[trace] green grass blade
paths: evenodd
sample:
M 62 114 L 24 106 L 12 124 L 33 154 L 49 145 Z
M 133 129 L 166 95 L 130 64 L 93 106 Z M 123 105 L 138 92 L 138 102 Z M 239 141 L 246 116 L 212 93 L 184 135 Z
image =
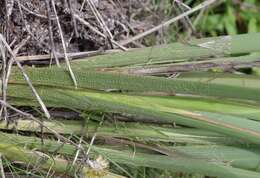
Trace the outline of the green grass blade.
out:
M 260 89 L 260 78 L 257 76 L 244 75 L 240 75 L 224 73 L 204 72 L 190 72 L 188 73 L 183 73 L 178 77 L 181 79 L 187 81 L 197 81 L 205 83 L 217 84 L 226 85 L 232 86 L 249 88 L 256 89 Z
M 69 90 L 48 88 L 42 87 L 37 89 L 44 102 L 49 106 L 72 108 L 84 110 L 98 110 L 106 112 L 114 112 L 125 113 L 153 118 L 155 120 L 162 120 L 174 122 L 178 124 L 194 127 L 206 129 L 221 133 L 255 143 L 260 144 L 260 123 L 255 121 L 248 120 L 243 118 L 227 115 L 204 112 L 192 112 L 187 110 L 177 109 L 169 105 L 171 99 L 162 97 L 151 97 L 131 96 L 119 94 L 103 93 Z M 24 97 L 24 99 L 31 99 L 30 104 L 33 105 L 34 98 L 26 86 L 14 86 L 12 93 L 12 86 L 9 86 L 9 93 L 16 97 Z M 18 91 L 20 92 L 18 96 L 14 91 Z
M 260 54 L 251 55 L 250 53 L 250 55 L 246 55 L 235 57 L 229 57 L 211 58 L 207 60 L 194 61 L 182 62 L 171 64 L 167 63 L 163 64 L 152 64 L 143 66 L 121 67 L 123 68 L 106 69 L 109 71 L 125 73 L 129 74 L 144 75 L 154 75 L 152 76 L 169 74 L 179 72 L 203 71 L 214 70 L 223 70 L 246 68 L 250 67 L 259 66 L 260 64 Z M 257 73 L 257 70 L 255 70 L 255 73 Z
M 226 98 L 231 98 L 249 100 L 260 101 L 260 79 L 255 77 L 236 77 L 230 78 L 225 76 L 219 79 L 220 81 L 224 80 L 224 82 L 213 82 L 211 83 L 206 80 L 201 81 L 195 80 L 191 80 L 190 78 L 174 79 L 168 79 L 156 77 L 151 77 L 135 76 L 111 73 L 94 72 L 81 70 L 74 70 L 74 73 L 77 79 L 79 88 L 84 88 L 102 90 L 119 90 L 126 91 L 149 92 L 164 92 L 172 94 L 176 93 L 181 94 L 189 94 L 203 96 L 208 96 Z M 75 88 L 70 77 L 66 71 L 62 69 L 52 69 L 44 68 L 42 69 L 27 69 L 26 71 L 31 80 L 34 85 L 43 85 L 64 88 Z M 10 83 L 20 83 L 25 84 L 23 77 L 17 70 L 14 70 L 10 79 Z M 245 81 L 249 86 L 242 85 Z
M 233 144 L 231 145 L 241 144 L 234 139 L 220 134 L 203 130 L 188 128 L 183 128 L 161 127 L 152 125 L 137 123 L 133 124 L 129 123 L 123 123 L 117 122 L 116 126 L 110 124 L 104 123 L 100 127 L 98 123 L 90 122 L 86 122 L 85 128 L 82 121 L 71 121 L 67 120 L 57 121 L 52 121 L 43 121 L 44 125 L 60 134 L 69 135 L 71 134 L 80 135 L 82 134 L 82 128 L 84 127 L 85 129 L 86 136 L 92 136 L 96 133 L 97 138 L 109 137 L 122 138 L 141 141 L 152 141 L 170 143 L 200 144 Z M 14 125 L 10 124 L 6 127 L 7 123 L 3 122 L 0 123 L 0 129 L 7 131 L 10 131 L 14 126 L 17 131 L 36 132 L 41 132 L 40 124 L 30 120 L 20 120 Z M 50 131 L 44 128 L 42 133 L 50 133 Z
M 167 169 L 172 171 L 190 173 L 200 173 L 205 175 L 214 176 L 218 176 L 222 178 L 244 178 L 245 176 L 248 178 L 257 178 L 260 174 L 256 172 L 244 170 L 242 169 L 234 168 L 224 163 L 218 162 L 208 161 L 205 159 L 194 158 L 183 155 L 176 152 L 176 156 L 172 157 L 151 154 L 139 153 L 135 153 L 127 151 L 123 151 L 113 150 L 106 148 L 102 148 L 94 146 L 92 148 L 92 153 L 95 152 L 102 155 L 107 159 L 112 160 L 118 163 L 136 167 L 141 166 L 154 168 L 161 169 Z M 70 155 L 74 156 L 75 150 L 73 146 L 67 144 L 63 144 L 62 148 L 60 145 L 63 143 L 58 143 L 54 141 L 44 139 L 44 145 L 41 144 L 41 140 L 39 139 L 27 137 L 17 136 L 6 134 L 1 134 L 0 137 L 4 137 L 4 143 L 14 143 L 21 146 L 25 144 L 34 148 L 40 148 L 45 150 L 49 152 L 52 152 L 58 149 L 58 153 Z M 245 151 L 244 153 L 249 155 L 251 154 Z M 251 155 L 252 160 L 254 160 L 252 157 Z
M 195 157 L 198 157 L 207 159 L 212 161 L 213 162 L 224 162 L 234 167 L 246 169 L 260 172 L 259 162 L 260 160 L 260 156 L 259 147 L 255 147 L 251 145 L 242 147 L 237 147 L 218 145 L 204 145 L 202 146 L 182 146 L 172 147 L 173 150 L 179 151 Z
M 90 68 L 119 67 L 133 65 L 144 65 L 156 63 L 160 62 L 160 63 L 172 61 L 177 62 L 195 60 L 204 58 L 208 58 L 214 56 L 220 56 L 234 54 L 247 53 L 256 52 L 260 51 L 259 43 L 260 39 L 260 33 L 252 33 L 254 34 L 249 34 L 229 36 L 225 36 L 213 38 L 208 38 L 196 40 L 191 41 L 186 44 L 176 43 L 155 47 L 133 50 L 133 51 L 110 54 L 92 57 L 73 62 L 72 65 L 77 68 Z

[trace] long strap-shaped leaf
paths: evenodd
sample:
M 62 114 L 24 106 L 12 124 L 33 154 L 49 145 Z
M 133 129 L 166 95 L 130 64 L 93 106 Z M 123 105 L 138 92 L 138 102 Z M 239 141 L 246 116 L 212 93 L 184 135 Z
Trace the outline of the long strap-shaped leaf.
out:
M 260 89 L 260 77 L 256 76 L 244 75 L 238 75 L 226 73 L 204 72 L 186 72 L 188 73 L 183 73 L 178 76 L 181 79 L 187 81 L 198 81 L 204 83 L 218 84 L 222 84 L 226 85 L 227 84 L 231 86 L 242 87 L 249 88 Z
M 259 149 L 258 147 L 254 148 L 248 146 L 244 147 L 237 147 L 218 145 L 203 145 L 197 146 L 199 145 L 195 146 L 182 146 L 172 147 L 171 149 L 188 154 L 192 157 L 198 157 L 207 159 L 212 161 L 213 162 L 226 162 L 227 164 L 235 167 L 247 169 L 260 172 L 259 162 L 260 160 L 260 155 Z
M 259 43 L 260 39 L 260 33 L 256 33 L 254 34 L 247 34 L 231 36 L 224 36 L 213 38 L 207 38 L 190 41 L 185 44 L 178 43 L 174 43 L 167 45 L 152 47 L 125 52 L 111 54 L 98 56 L 80 60 L 72 63 L 72 66 L 79 68 L 92 68 L 117 67 L 133 65 L 141 65 L 157 63 L 162 63 L 166 61 L 170 61 L 175 62 L 195 60 L 215 56 L 221 56 L 225 55 L 247 53 L 256 52 L 260 51 L 260 47 Z
M 43 153 L 31 151 L 21 147 L 15 145 L 20 143 L 14 142 L 10 145 L 10 139 L 8 144 L 4 143 L 0 143 L 0 151 L 3 156 L 9 160 L 15 162 L 20 162 L 28 165 L 29 166 L 33 166 L 37 165 L 37 168 L 43 170 L 48 171 L 52 170 L 59 174 L 67 175 L 72 177 L 76 175 L 76 174 L 80 174 L 81 176 L 86 178 L 94 176 L 93 175 L 93 170 L 92 170 L 87 166 L 73 165 L 68 161 L 60 158 L 54 158 L 44 155 Z M 100 172 L 100 178 L 126 178 L 122 176 L 121 176 L 111 173 L 106 170 Z M 27 142 L 26 140 L 24 143 Z
M 198 156 L 194 158 L 188 157 L 181 154 L 176 153 L 176 155 L 172 157 L 151 154 L 139 153 L 134 153 L 126 151 L 122 151 L 114 150 L 106 148 L 101 148 L 94 146 L 90 150 L 102 155 L 109 160 L 113 162 L 124 164 L 132 166 L 138 166 L 149 167 L 166 170 L 167 169 L 172 171 L 190 173 L 200 173 L 206 175 L 213 176 L 217 176 L 223 178 L 258 178 L 260 174 L 257 172 L 234 168 L 220 161 L 209 161 L 206 159 L 201 159 L 197 158 Z M 45 139 L 44 141 L 44 145 L 41 144 L 41 140 L 36 138 L 25 137 L 19 136 L 15 136 L 8 134 L 1 134 L 0 138 L 3 138 L 3 143 L 15 144 L 22 146 L 26 144 L 27 146 L 29 145 L 33 148 L 37 148 L 46 150 L 50 152 L 58 151 L 58 153 L 74 156 L 76 149 L 72 146 L 68 144 L 64 144 L 49 140 Z M 243 151 L 241 152 L 249 156 L 249 160 L 256 161 L 256 159 L 252 158 L 253 153 L 249 151 Z M 240 150 L 233 148 L 233 151 L 239 153 Z M 188 152 L 192 154 L 197 151 L 195 149 L 193 153 L 191 149 L 190 151 Z M 238 158 L 237 154 L 236 156 L 230 157 L 228 158 Z M 224 150 L 223 154 L 228 155 Z M 245 168 L 250 168 L 250 166 L 245 166 Z M 198 155 L 203 157 L 203 154 Z M 246 160 L 241 163 L 246 163 Z M 243 167 L 243 164 L 239 164 Z
M 206 112 L 192 112 L 185 110 L 173 108 L 170 104 L 171 99 L 160 97 L 131 96 L 119 94 L 101 93 L 95 92 L 79 91 L 60 89 L 55 89 L 48 87 L 38 87 L 39 94 L 48 106 L 52 106 L 61 107 L 81 109 L 84 110 L 89 109 L 93 110 L 94 109 L 109 112 L 113 112 L 128 113 L 134 115 L 139 115 L 152 118 L 156 120 L 163 120 L 175 122 L 178 124 L 211 130 L 255 143 L 260 144 L 260 123 L 258 122 L 231 116 L 219 114 L 215 114 Z M 32 95 L 26 86 L 13 86 L 9 85 L 9 96 L 18 97 L 32 100 L 28 104 L 33 104 L 33 97 Z
M 104 123 L 97 132 L 97 128 L 100 126 L 97 123 L 87 122 L 85 126 L 86 128 L 86 136 L 92 136 L 95 132 L 98 137 L 108 137 L 125 138 L 129 138 L 133 139 L 138 138 L 138 140 L 151 141 L 156 141 L 173 143 L 206 144 L 211 144 L 209 145 L 218 144 L 229 144 L 240 145 L 241 143 L 234 139 L 220 134 L 199 129 L 189 128 L 181 128 L 183 127 L 175 128 L 170 128 L 150 126 L 146 124 L 136 123 L 137 124 L 121 123 L 117 122 L 116 126 L 109 124 Z M 82 134 L 82 128 L 85 125 L 82 125 L 82 121 L 56 121 L 44 121 L 44 125 L 61 134 L 74 134 L 78 135 Z M 15 126 L 17 130 L 22 131 L 37 132 L 41 132 L 40 124 L 30 120 L 19 120 Z M 0 123 L 0 124 L 0 129 L 10 131 L 12 127 L 10 123 L 8 129 L 5 122 Z M 49 130 L 43 128 L 43 133 L 51 134 Z
M 232 98 L 250 100 L 260 101 L 260 84 L 252 84 L 255 83 L 260 83 L 260 79 L 253 77 L 246 77 L 246 81 L 244 77 L 230 77 L 227 82 L 217 83 L 212 83 L 203 81 L 199 81 L 176 79 L 168 79 L 156 77 L 151 77 L 135 76 L 111 73 L 107 73 L 88 71 L 77 69 L 78 70 L 73 70 L 78 82 L 78 88 L 85 88 L 103 90 L 121 90 L 125 91 L 156 92 L 162 92 L 186 94 L 190 94 L 204 96 L 220 97 L 225 98 Z M 34 85 L 43 85 L 66 88 L 73 88 L 73 84 L 68 74 L 64 70 L 55 68 L 53 69 L 44 68 L 42 69 L 27 69 L 27 73 Z M 22 76 L 15 70 L 14 70 L 10 80 L 11 83 L 24 83 Z M 233 80 L 237 80 L 242 84 L 234 84 L 231 82 L 229 82 Z M 244 82 L 249 83 L 254 87 L 242 85 Z
M 123 67 L 113 68 L 104 69 L 102 70 L 111 71 L 125 73 L 129 74 L 148 75 L 160 75 L 179 72 L 201 71 L 206 71 L 212 69 L 217 69 L 215 68 L 228 70 L 232 69 L 247 68 L 256 66 L 260 66 L 260 54 L 258 53 L 256 54 L 244 55 L 236 57 L 228 57 L 214 58 L 210 58 L 207 60 L 192 61 L 188 61 L 170 64 L 168 63 L 159 64 L 161 63 L 138 66 Z

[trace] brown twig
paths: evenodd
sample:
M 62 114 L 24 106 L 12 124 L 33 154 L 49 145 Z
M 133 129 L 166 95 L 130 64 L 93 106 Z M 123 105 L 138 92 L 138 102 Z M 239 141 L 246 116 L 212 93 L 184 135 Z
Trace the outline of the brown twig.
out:
M 81 4 L 80 10 L 79 10 L 81 13 L 86 3 L 86 0 L 83 0 L 83 2 Z
M 92 145 L 93 145 L 97 135 L 97 132 L 99 128 L 103 123 L 104 121 L 104 117 L 106 116 L 103 115 L 101 120 L 97 128 L 96 129 L 95 133 L 94 134 L 91 139 L 88 149 L 86 153 L 86 155 L 89 155 Z
M 192 34 L 196 34 L 196 31 L 189 17 L 187 15 L 185 18 L 184 16 L 183 23 L 184 25 L 187 30 L 191 32 L 192 33 L 188 33 L 188 37 L 189 39 Z M 183 13 L 185 12 L 183 8 L 190 10 L 191 8 L 189 6 L 182 2 L 178 0 L 175 0 L 177 5 L 177 6 L 176 10 L 180 12 L 178 13 Z
M 0 104 L 4 105 L 14 111 L 28 118 L 29 119 L 30 119 L 38 124 L 48 130 L 59 140 L 63 141 L 72 145 L 76 147 L 76 148 L 81 149 L 82 152 L 85 153 L 85 149 L 81 146 L 80 148 L 77 147 L 79 146 L 72 141 L 61 135 L 57 132 L 54 129 L 50 128 L 40 121 L 32 115 L 28 113 L 22 111 L 14 107 L 8 103 L 3 101 L 4 100 L 0 100 Z
M 20 5 L 22 5 L 20 1 L 18 0 L 17 3 L 18 3 L 18 7 L 21 17 L 21 19 L 24 25 L 26 31 L 31 37 L 32 38 L 36 41 L 37 41 L 37 46 L 38 44 L 41 48 L 45 49 L 45 48 L 49 49 L 49 45 L 42 41 L 41 41 L 36 37 L 35 36 L 31 31 L 29 28 L 29 25 L 24 17 L 23 10 L 22 11 L 22 6 Z
M 84 25 L 88 27 L 89 29 L 102 37 L 106 39 L 106 35 L 105 35 L 98 30 L 89 23 L 79 16 L 80 15 L 74 14 L 75 18 L 76 19 Z M 115 45 L 117 46 L 124 51 L 127 51 L 127 47 L 126 49 L 123 45 L 121 45 L 117 42 L 115 40 L 111 39 L 111 42 Z
M 122 45 L 126 45 L 132 42 L 142 38 L 150 34 L 159 30 L 164 27 L 166 27 L 175 22 L 193 13 L 210 5 L 214 3 L 217 0 L 208 0 L 204 2 L 189 10 L 179 15 L 178 16 L 171 19 L 155 27 L 137 35 L 131 38 L 125 40 L 119 43 Z
M 6 52 L 3 46 L 2 42 L 0 42 L 0 53 L 2 57 L 2 69 L 1 67 L 2 73 L 2 97 L 5 102 L 6 100 L 6 88 L 7 88 L 5 84 L 6 76 L 6 67 L 7 61 L 6 56 Z M 7 111 L 6 107 L 2 105 L 0 111 L 0 118 L 1 120 L 2 116 L 4 116 L 4 120 L 8 119 L 7 118 Z
M 51 46 L 50 50 L 52 53 L 55 59 L 57 66 L 60 67 L 59 58 L 58 60 L 57 54 L 55 48 L 54 40 L 53 36 L 52 25 L 51 16 L 51 12 L 49 0 L 45 0 L 46 7 L 47 11 L 48 21 L 48 27 L 50 42 Z
M 103 19 L 103 18 L 97 9 L 95 5 L 92 0 L 88 0 L 87 2 L 89 5 L 92 11 L 98 22 L 102 28 L 104 32 L 108 34 L 108 38 L 111 39 L 113 39 L 113 36 L 107 26 Z
M 74 84 L 75 88 L 77 88 L 77 81 L 75 76 L 72 70 L 69 59 L 67 53 L 67 51 L 64 38 L 61 26 L 59 21 L 59 17 L 58 17 L 56 9 L 54 0 L 51 0 L 52 7 L 55 17 L 57 23 L 60 36 L 62 44 L 64 54 L 64 58 L 66 63 L 66 65 L 70 74 L 72 80 Z
M 27 36 L 27 38 L 23 39 L 15 48 L 13 51 L 13 53 L 15 56 L 15 58 L 21 48 L 25 45 L 30 38 L 30 36 Z M 11 59 L 8 64 L 7 67 L 5 84 L 7 88 L 9 78 L 11 73 L 11 69 L 14 61 L 12 56 Z
M 33 93 L 40 105 L 42 109 L 43 110 L 46 117 L 46 118 L 50 118 L 50 115 L 47 109 L 47 108 L 42 100 L 34 87 L 31 82 L 28 76 L 25 72 L 25 71 L 22 66 L 20 62 L 16 60 L 16 56 L 13 52 L 8 44 L 4 38 L 2 34 L 0 34 L 0 41 L 2 41 L 2 43 L 3 43 L 5 47 L 11 55 L 12 57 L 10 61 L 10 62 L 14 61 L 17 65 L 21 72 L 25 80 L 29 86 Z
M 32 11 L 20 3 L 20 4 L 21 8 L 26 11 L 26 12 L 35 16 L 43 19 L 47 19 L 48 17 L 44 15 L 40 14 L 37 13 Z M 20 0 L 15 0 L 16 3 L 19 3 L 18 1 Z
M 5 174 L 3 166 L 2 157 L 1 153 L 0 155 L 0 166 L 1 178 L 5 178 Z
M 74 32 L 77 38 L 79 37 L 77 26 L 77 23 L 73 14 L 74 14 L 73 5 L 72 7 L 72 2 L 71 1 L 73 0 L 67 0 L 68 2 L 68 4 L 70 11 L 71 16 L 74 29 Z
M 80 151 L 80 149 L 77 149 L 75 156 L 72 163 L 72 166 L 74 166 L 78 158 Z M 83 140 L 83 134 L 80 138 L 78 146 L 78 148 L 80 148 Z
M 72 59 L 83 58 L 90 57 L 98 55 L 106 54 L 114 52 L 118 52 L 121 50 L 110 50 L 106 51 L 98 50 L 96 51 L 83 52 L 71 53 L 67 53 L 68 57 Z M 20 56 L 16 58 L 16 60 L 21 61 L 33 61 L 46 60 L 50 60 L 51 58 L 51 54 L 47 54 L 43 55 L 39 55 L 25 56 Z M 60 58 L 64 58 L 64 54 L 59 54 L 58 52 L 57 57 Z
M 13 65 L 13 61 L 12 59 L 8 61 L 8 64 L 6 60 L 5 61 L 6 64 L 2 65 L 4 66 L 3 74 L 2 87 L 3 100 L 6 101 L 6 97 L 8 84 L 9 77 L 11 73 L 12 63 Z M 13 51 L 14 54 L 16 55 L 20 49 L 24 46 L 29 39 L 30 38 L 29 35 L 26 39 L 22 40 L 23 41 L 16 46 L 16 47 Z M 8 113 L 7 112 L 6 107 L 3 107 L 4 111 L 4 116 L 5 116 L 4 118 L 6 121 Z

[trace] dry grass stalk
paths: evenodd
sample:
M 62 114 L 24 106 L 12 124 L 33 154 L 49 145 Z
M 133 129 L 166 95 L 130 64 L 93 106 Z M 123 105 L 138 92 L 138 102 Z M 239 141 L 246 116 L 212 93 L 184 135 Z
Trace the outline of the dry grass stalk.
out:
M 64 38 L 61 26 L 59 21 L 59 17 L 58 17 L 56 9 L 54 0 L 51 0 L 51 2 L 54 13 L 58 27 L 60 36 L 61 38 L 62 45 L 64 53 L 64 58 L 69 72 L 75 87 L 76 89 L 77 87 L 77 81 L 75 76 L 70 65 L 69 59 L 67 53 L 67 51 Z
M 163 28 L 164 27 L 166 27 L 175 22 L 182 19 L 195 12 L 205 8 L 206 7 L 216 2 L 216 0 L 208 0 L 204 2 L 189 10 L 183 13 L 178 16 L 171 19 L 155 27 L 137 35 L 131 38 L 125 40 L 119 43 L 122 45 L 126 45 L 133 42 L 134 41 L 138 40 L 146 36 Z
M 58 58 L 55 48 L 54 40 L 53 36 L 52 25 L 51 16 L 51 12 L 49 0 L 45 0 L 46 7 L 47 11 L 48 19 L 48 28 L 50 40 L 51 48 L 50 52 L 51 51 L 55 59 L 57 66 L 60 67 L 59 59 Z
M 23 75 L 23 76 L 25 80 L 29 86 L 33 93 L 40 105 L 42 109 L 43 110 L 46 117 L 46 118 L 50 118 L 50 115 L 47 109 L 47 108 L 42 100 L 34 87 L 31 82 L 28 76 L 22 66 L 20 62 L 16 60 L 16 56 L 13 52 L 9 45 L 8 44 L 5 40 L 2 34 L 0 34 L 0 41 L 2 41 L 2 43 L 3 43 L 5 47 L 11 55 L 12 57 L 10 61 L 11 64 L 13 60 L 17 65 Z
M 80 15 L 74 14 L 75 18 L 84 25 L 88 27 L 90 30 L 103 37 L 104 38 L 106 38 L 106 35 L 105 35 L 98 30 L 89 23 L 79 16 Z M 121 45 L 117 42 L 115 40 L 111 39 L 111 42 L 115 45 L 117 46 L 124 51 L 127 51 L 127 47 L 126 49 L 123 45 Z

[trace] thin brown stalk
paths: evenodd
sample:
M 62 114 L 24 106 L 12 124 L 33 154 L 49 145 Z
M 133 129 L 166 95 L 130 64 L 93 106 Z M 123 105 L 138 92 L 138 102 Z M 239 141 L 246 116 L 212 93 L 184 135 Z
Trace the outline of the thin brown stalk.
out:
M 33 93 L 40 105 L 42 109 L 43 110 L 46 117 L 46 118 L 50 118 L 50 115 L 47 109 L 47 108 L 42 100 L 34 87 L 31 82 L 28 76 L 25 72 L 25 71 L 22 66 L 20 62 L 16 60 L 16 55 L 15 55 L 10 47 L 2 35 L 1 33 L 0 36 L 0 41 L 2 41 L 2 43 L 3 43 L 5 47 L 11 55 L 12 57 L 10 61 L 10 62 L 14 61 L 17 65 L 23 76 L 25 80 L 29 86 Z
M 20 1 L 18 0 L 17 2 L 19 11 L 20 13 L 21 19 L 25 28 L 26 31 L 31 37 L 32 38 L 36 41 L 37 41 L 37 46 L 38 44 L 41 48 L 46 49 L 46 48 L 49 49 L 49 45 L 47 44 L 43 41 L 41 41 L 36 37 L 35 36 L 31 31 L 29 28 L 30 25 L 29 24 L 24 17 L 24 14 L 22 9 L 22 5 Z
M 87 151 L 86 154 L 87 156 L 89 154 L 92 146 L 93 145 L 97 135 L 98 128 L 102 125 L 104 120 L 104 116 L 103 115 L 102 119 L 99 124 L 97 128 L 96 127 L 96 131 L 92 137 L 92 139 L 91 140 Z
M 81 13 L 86 3 L 86 0 L 83 0 L 83 2 L 81 4 L 80 10 L 79 10 Z
M 66 65 L 70 74 L 72 80 L 74 84 L 75 88 L 77 88 L 77 81 L 75 76 L 72 70 L 69 59 L 67 53 L 67 51 L 64 38 L 62 30 L 60 23 L 59 18 L 57 14 L 57 13 L 54 0 L 51 0 L 51 2 L 53 10 L 55 17 L 57 23 L 60 36 L 62 44 L 64 54 L 64 58 L 66 63 Z
M 46 7 L 47 11 L 48 21 L 48 28 L 50 41 L 51 47 L 50 51 L 51 51 L 55 59 L 57 66 L 60 67 L 59 58 L 58 60 L 57 54 L 55 48 L 54 40 L 53 36 L 52 25 L 51 16 L 51 12 L 49 0 L 45 0 Z
M 6 101 L 6 97 L 8 84 L 9 77 L 11 73 L 12 63 L 13 65 L 13 59 L 9 60 L 8 64 L 7 65 L 7 60 L 5 59 L 4 63 L 6 63 L 2 66 L 4 66 L 3 74 L 2 83 L 3 96 L 3 100 Z M 29 39 L 30 38 L 29 36 L 23 40 L 21 41 L 23 42 L 19 43 L 13 51 L 14 55 L 16 56 L 18 52 L 26 43 Z M 8 113 L 7 112 L 6 107 L 3 107 L 4 114 L 4 118 L 6 121 Z
M 97 9 L 95 4 L 94 4 L 92 0 L 88 0 L 87 2 L 88 2 L 90 6 L 93 13 L 100 25 L 103 30 L 104 33 L 106 37 L 106 39 L 108 39 L 110 45 L 113 49 L 113 44 L 111 40 L 114 38 L 112 34 L 108 28 L 102 16 Z
M 113 39 L 113 36 L 107 26 L 103 19 L 102 15 L 100 14 L 92 0 L 89 0 L 87 1 L 91 9 L 97 20 L 101 26 L 105 33 L 106 32 L 108 35 L 109 39 Z
M 67 53 L 68 57 L 72 59 L 82 58 L 96 56 L 96 55 L 107 54 L 115 52 L 119 52 L 122 50 L 118 50 L 114 49 L 115 50 L 110 50 L 104 51 L 100 50 L 94 51 L 78 52 L 74 53 Z M 46 60 L 50 60 L 51 56 L 51 54 L 47 54 L 43 55 L 39 55 L 25 56 L 18 56 L 16 59 L 16 60 L 21 61 L 31 61 Z M 58 52 L 57 57 L 60 58 L 64 58 L 64 54 L 59 54 Z
M 72 163 L 72 167 L 73 166 L 75 165 L 79 155 L 80 151 L 80 149 L 77 149 L 74 159 Z M 82 135 L 79 142 L 78 147 L 79 148 L 80 148 L 83 140 L 83 135 Z
M 20 3 L 20 5 L 22 9 L 26 11 L 26 12 L 35 16 L 39 18 L 45 19 L 49 18 L 47 16 L 34 12 L 26 7 L 22 4 Z M 20 0 L 15 0 L 16 3 L 19 3 L 18 1 Z
M 189 10 L 179 15 L 178 16 L 171 19 L 155 27 L 137 35 L 131 38 L 125 40 L 119 43 L 122 45 L 126 45 L 132 42 L 140 39 L 146 36 L 163 28 L 166 27 L 175 22 L 182 19 L 182 18 L 186 17 L 191 14 L 199 10 L 209 6 L 210 5 L 216 2 L 216 0 L 208 0 L 204 2 Z
M 92 31 L 96 33 L 101 36 L 101 37 L 106 38 L 106 35 L 105 35 L 98 30 L 89 23 L 80 17 L 79 15 L 75 14 L 74 13 L 75 19 L 76 19 L 91 30 Z M 124 51 L 127 51 L 128 49 L 121 45 L 117 42 L 115 40 L 111 39 L 111 42 L 115 45 L 117 46 Z
M 10 74 L 11 74 L 11 70 L 13 62 L 14 62 L 13 58 L 12 56 L 10 61 L 9 59 L 9 62 L 7 66 L 6 75 L 6 80 L 4 81 L 5 83 L 3 84 L 7 87 Z M 15 58 L 21 48 L 25 45 L 30 38 L 30 36 L 27 36 L 27 38 L 23 39 L 15 48 L 13 51 L 13 53 L 15 56 Z
M 3 166 L 2 157 L 1 153 L 0 155 L 0 166 L 1 178 L 5 178 L 5 174 Z
M 183 23 L 185 27 L 188 31 L 191 31 L 191 34 L 195 34 L 196 32 L 196 31 L 189 17 L 187 15 L 185 18 L 184 16 Z M 176 10 L 180 12 L 178 13 L 183 13 L 185 12 L 183 8 L 190 10 L 191 8 L 187 5 L 185 3 L 181 2 L 178 0 L 176 1 L 177 5 L 177 9 Z M 190 36 L 191 35 L 188 35 L 188 39 Z
M 22 111 L 14 107 L 8 103 L 3 101 L 4 100 L 0 100 L 0 104 L 4 105 L 14 111 L 22 115 L 23 116 L 27 117 L 27 118 L 32 120 L 38 124 L 51 132 L 58 140 L 63 141 L 72 145 L 79 149 L 84 153 L 85 153 L 85 151 L 83 147 L 82 146 L 80 147 L 72 141 L 61 135 L 57 132 L 54 129 L 50 128 L 44 124 L 44 123 L 40 121 L 32 115 L 28 113 Z
M 73 0 L 66 0 L 68 1 L 68 5 L 69 7 L 72 20 L 75 34 L 78 39 L 79 36 L 77 27 L 77 23 L 73 14 L 74 14 L 73 6 L 71 1 Z
M 4 71 L 3 69 L 2 84 L 2 90 L 3 100 L 6 101 L 6 97 L 8 84 L 9 77 L 11 73 L 12 63 L 13 65 L 13 59 L 9 60 L 9 63 L 7 63 L 7 61 L 4 55 L 3 63 L 3 67 Z M 13 52 L 15 55 L 16 57 L 16 55 L 20 49 L 24 46 L 29 39 L 29 35 L 28 37 L 21 41 L 23 42 L 19 43 L 13 51 Z M 6 107 L 2 107 L 4 112 L 4 120 L 7 120 L 8 115 Z M 5 51 L 3 47 L 3 45 L 1 49 L 3 49 Z M 5 53 L 4 54 L 5 56 Z M 1 111 L 2 113 L 2 110 Z
M 99 124 L 98 127 L 97 127 L 95 132 L 91 139 L 90 143 L 88 147 L 88 149 L 86 153 L 87 158 L 89 154 L 96 138 L 97 134 L 97 132 L 99 128 L 103 123 L 104 119 L 104 114 L 102 118 L 102 119 Z M 88 159 L 87 162 L 92 168 L 93 162 L 92 161 Z
M 2 42 L 0 42 L 0 53 L 2 57 L 2 83 L 3 83 L 2 88 L 2 98 L 5 102 L 6 100 L 6 88 L 7 88 L 5 84 L 6 76 L 6 66 L 7 62 L 5 53 L 6 53 L 4 48 L 2 44 Z M 7 118 L 7 111 L 6 107 L 2 105 L 0 111 L 0 118 L 2 118 L 2 115 L 5 121 Z

